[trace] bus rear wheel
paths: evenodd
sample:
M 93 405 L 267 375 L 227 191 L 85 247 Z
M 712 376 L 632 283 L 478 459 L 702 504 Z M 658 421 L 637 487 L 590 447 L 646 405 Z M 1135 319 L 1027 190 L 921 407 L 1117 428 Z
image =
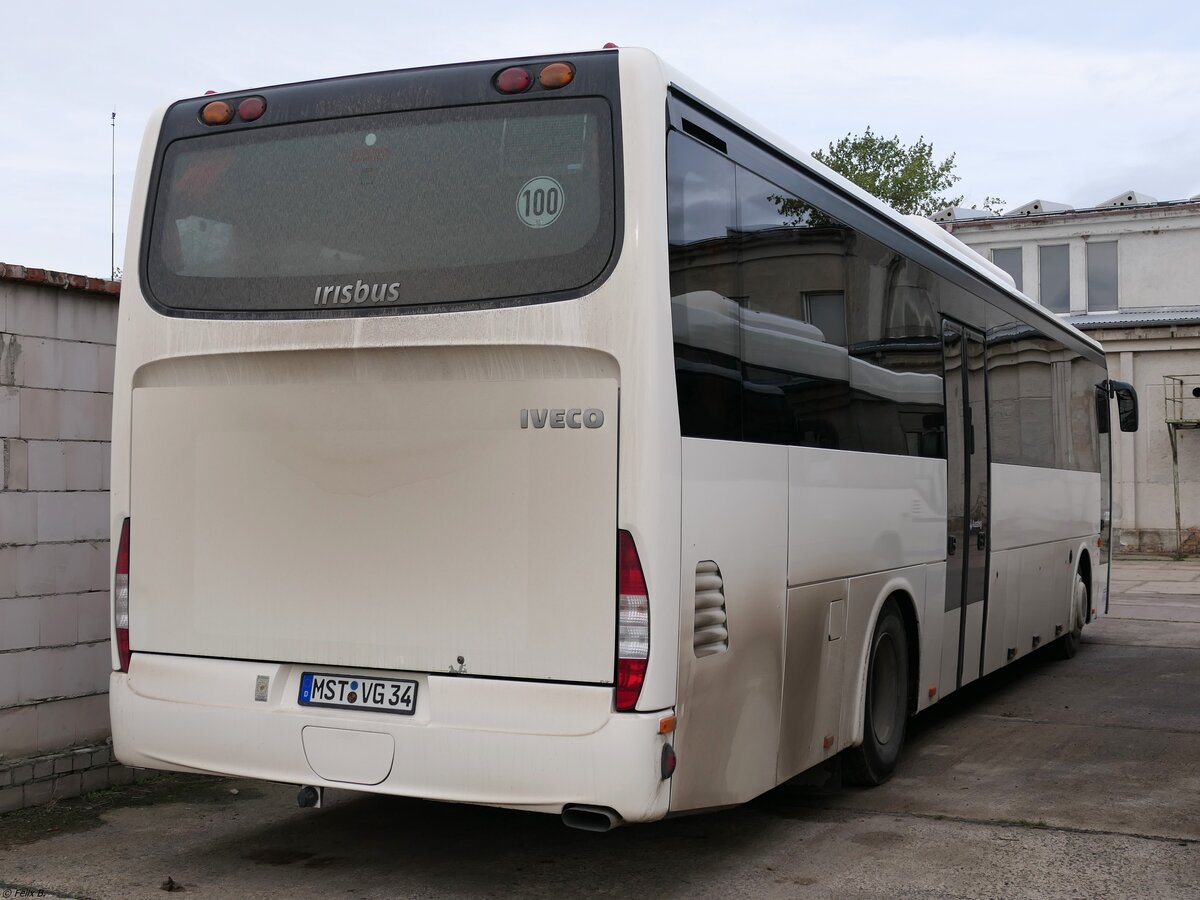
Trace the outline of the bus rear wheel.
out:
M 864 735 L 862 745 L 846 751 L 843 778 L 847 783 L 867 786 L 882 784 L 890 778 L 898 761 L 906 732 L 908 709 L 909 661 L 906 628 L 903 617 L 895 601 L 889 599 L 882 608 L 870 644 L 864 712 Z
M 1074 576 L 1071 601 L 1071 628 L 1057 642 L 1057 655 L 1063 659 L 1070 659 L 1076 655 L 1081 641 L 1082 631 L 1086 620 L 1089 600 L 1087 586 L 1081 574 L 1077 571 Z

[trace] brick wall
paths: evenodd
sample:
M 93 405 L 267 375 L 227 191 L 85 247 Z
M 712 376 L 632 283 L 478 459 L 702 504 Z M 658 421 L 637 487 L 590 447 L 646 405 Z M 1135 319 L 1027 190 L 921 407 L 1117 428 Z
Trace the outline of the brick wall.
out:
M 106 693 L 109 673 L 109 441 L 118 284 L 111 282 L 0 264 L 0 643 L 0 811 L 74 793 L 126 778 L 113 770 L 105 740 L 110 734 Z

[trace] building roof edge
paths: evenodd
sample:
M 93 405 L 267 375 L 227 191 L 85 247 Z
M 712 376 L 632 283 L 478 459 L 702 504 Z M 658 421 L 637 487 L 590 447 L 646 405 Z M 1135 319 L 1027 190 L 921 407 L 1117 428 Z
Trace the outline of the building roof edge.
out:
M 121 286 L 119 281 L 0 262 L 0 281 L 13 282 L 75 290 L 109 296 L 116 300 L 119 295 Z
M 1183 325 L 1200 325 L 1200 307 L 1171 308 L 1139 309 L 1099 313 L 1079 313 L 1060 317 L 1076 328 L 1084 331 L 1102 328 L 1145 327 Z

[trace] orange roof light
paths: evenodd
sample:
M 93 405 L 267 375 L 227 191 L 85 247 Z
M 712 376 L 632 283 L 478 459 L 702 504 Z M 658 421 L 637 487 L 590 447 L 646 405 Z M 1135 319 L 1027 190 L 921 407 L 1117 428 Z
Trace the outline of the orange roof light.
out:
M 220 125 L 228 123 L 233 117 L 234 111 L 231 105 L 227 102 L 218 100 L 210 102 L 203 107 L 200 114 L 201 121 L 208 125 Z
M 549 89 L 555 89 L 563 87 L 571 83 L 576 70 L 569 63 L 558 62 L 545 66 L 539 74 L 538 80 L 542 87 Z

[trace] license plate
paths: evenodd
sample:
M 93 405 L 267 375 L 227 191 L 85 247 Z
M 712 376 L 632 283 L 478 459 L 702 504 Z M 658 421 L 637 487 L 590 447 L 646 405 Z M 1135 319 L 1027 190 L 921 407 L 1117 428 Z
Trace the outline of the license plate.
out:
M 342 674 L 304 672 L 300 680 L 299 705 L 389 712 L 402 715 L 414 715 L 418 682 L 410 680 L 385 679 Z

